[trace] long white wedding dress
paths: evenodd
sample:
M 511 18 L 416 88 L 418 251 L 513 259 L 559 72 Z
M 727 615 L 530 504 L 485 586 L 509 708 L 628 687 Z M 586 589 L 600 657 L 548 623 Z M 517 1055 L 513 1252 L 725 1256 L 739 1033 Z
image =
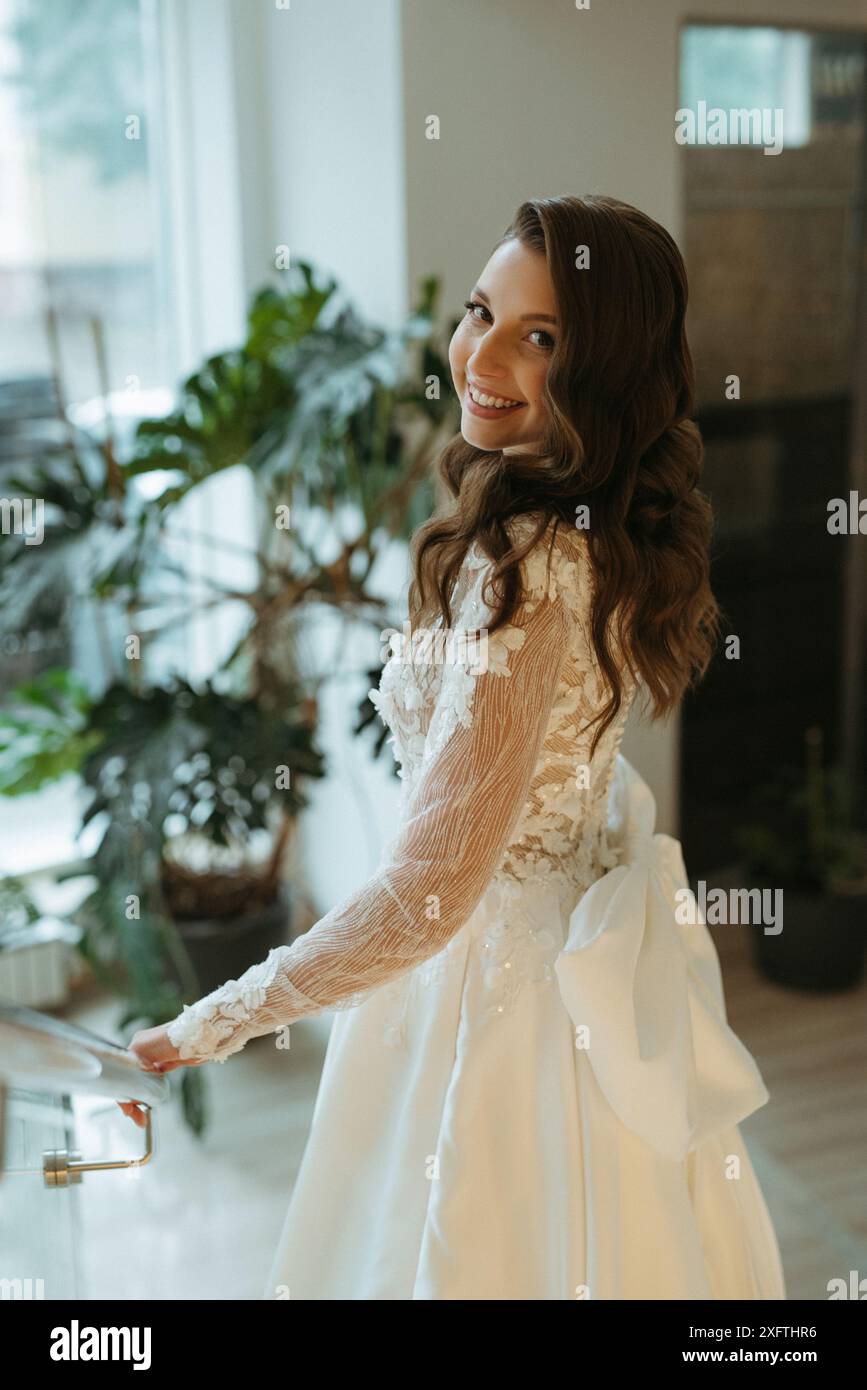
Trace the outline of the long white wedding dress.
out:
M 717 954 L 700 914 L 691 924 L 682 904 L 691 902 L 678 841 L 654 833 L 655 805 L 648 787 L 618 751 L 634 687 L 591 758 L 588 722 L 604 704 L 604 687 L 587 630 L 593 571 L 585 535 L 550 525 L 521 566 L 526 598 L 509 625 L 473 646 L 463 639 L 491 617 L 483 596 L 489 560 L 473 545 L 462 568 L 448 635 L 436 624 L 427 649 L 395 640 L 374 699 L 390 730 L 403 781 L 400 821 L 373 877 L 295 942 L 185 1010 L 168 1028 L 183 1057 L 223 1061 L 253 1038 L 332 1007 L 334 1017 L 307 1146 L 263 1295 L 267 1299 L 784 1299 L 785 1289 L 776 1236 L 737 1124 L 769 1099 L 755 1062 L 727 1024 Z M 529 520 L 511 523 L 518 538 Z

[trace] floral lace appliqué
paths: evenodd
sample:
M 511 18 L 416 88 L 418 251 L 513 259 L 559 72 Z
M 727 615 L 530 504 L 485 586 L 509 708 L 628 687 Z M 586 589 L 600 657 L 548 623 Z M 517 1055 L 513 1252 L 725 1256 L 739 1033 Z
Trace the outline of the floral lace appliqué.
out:
M 230 981 L 194 1005 L 185 1005 L 183 1011 L 167 1028 L 167 1036 L 182 1058 L 188 1060 L 219 1052 L 211 1059 L 222 1063 L 245 1045 L 247 1038 L 244 1028 L 255 1012 L 265 1005 L 267 987 L 273 983 L 286 948 L 271 949 L 266 960 L 252 967 L 237 980 Z

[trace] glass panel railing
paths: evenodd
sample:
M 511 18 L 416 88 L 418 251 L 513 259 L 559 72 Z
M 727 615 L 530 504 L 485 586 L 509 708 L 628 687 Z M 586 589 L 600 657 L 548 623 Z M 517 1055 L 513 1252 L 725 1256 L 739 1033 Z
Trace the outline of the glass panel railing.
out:
M 80 1187 L 85 1179 L 96 1183 L 106 1171 L 126 1170 L 132 1175 L 154 1155 L 151 1109 L 169 1098 L 169 1078 L 146 1071 L 136 1055 L 111 1040 L 30 1009 L 0 1003 L 0 1300 L 86 1298 L 82 1283 Z M 135 1099 L 147 1106 L 145 1132 L 120 1152 L 104 1153 L 105 1143 L 97 1143 L 92 1120 L 112 1111 L 114 1100 Z M 89 1152 L 80 1153 L 77 1130 L 85 1134 Z
M 5 1173 L 0 1185 L 0 1299 L 59 1299 L 81 1297 L 78 1230 L 78 1187 L 74 1185 L 48 1190 L 43 1179 L 43 1153 L 51 1151 L 75 1150 L 72 1108 L 68 1097 L 48 1095 L 22 1089 L 9 1089 L 5 1109 Z

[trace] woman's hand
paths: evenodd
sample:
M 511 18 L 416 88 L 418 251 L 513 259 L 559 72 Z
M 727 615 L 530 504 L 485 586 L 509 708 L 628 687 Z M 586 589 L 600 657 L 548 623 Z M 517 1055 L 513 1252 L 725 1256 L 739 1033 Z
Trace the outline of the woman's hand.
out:
M 200 1061 L 182 1059 L 167 1035 L 167 1025 L 160 1025 L 156 1027 L 137 1031 L 128 1045 L 128 1049 L 138 1057 L 146 1069 L 163 1074 L 180 1067 L 202 1065 Z M 146 1123 L 145 1110 L 136 1101 L 117 1102 L 122 1111 L 140 1127 L 144 1127 Z

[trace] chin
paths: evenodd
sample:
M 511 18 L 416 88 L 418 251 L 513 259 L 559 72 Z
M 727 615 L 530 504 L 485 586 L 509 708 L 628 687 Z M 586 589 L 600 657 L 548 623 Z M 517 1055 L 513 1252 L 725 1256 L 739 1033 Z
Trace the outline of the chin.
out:
M 461 424 L 461 434 L 465 441 L 472 446 L 486 452 L 497 452 L 501 450 L 513 448 L 521 444 L 521 441 L 506 436 L 495 441 L 492 437 L 493 431 L 489 434 L 477 428 L 474 421 L 469 421 Z

